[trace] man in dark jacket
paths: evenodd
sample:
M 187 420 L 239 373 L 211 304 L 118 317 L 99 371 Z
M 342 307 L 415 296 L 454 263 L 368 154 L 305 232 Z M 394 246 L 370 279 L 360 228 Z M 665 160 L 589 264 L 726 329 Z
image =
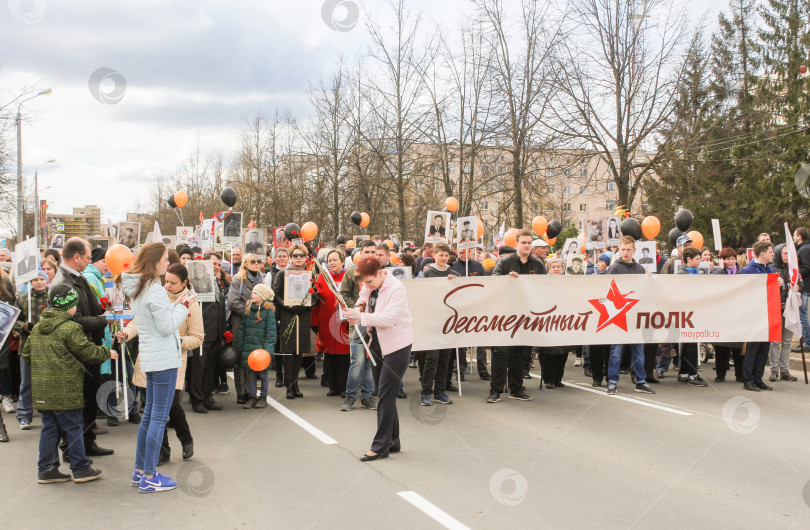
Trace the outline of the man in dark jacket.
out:
M 86 337 L 95 345 L 102 345 L 107 321 L 98 299 L 82 272 L 92 260 L 91 246 L 87 240 L 75 237 L 67 240 L 62 253 L 62 262 L 52 283 L 51 290 L 60 285 L 65 285 L 75 290 L 79 295 L 76 313 L 72 317 L 74 321 L 81 325 Z M 100 365 L 91 365 L 86 369 L 84 379 L 84 393 L 85 405 L 83 409 L 85 451 L 88 456 L 103 456 L 113 454 L 113 450 L 100 447 L 96 443 L 96 432 L 102 432 L 96 425 L 95 420 L 98 407 L 96 400 L 96 395 L 100 385 Z M 67 447 L 64 443 L 65 459 L 67 460 Z
M 646 382 L 646 375 L 644 349 L 644 344 L 615 344 L 611 346 L 608 368 L 608 395 L 617 395 L 617 387 L 620 377 L 620 367 L 621 359 L 625 346 L 630 346 L 632 362 L 636 377 L 636 392 L 651 394 L 655 393 Z M 643 266 L 635 262 L 633 258 L 635 250 L 635 240 L 630 236 L 623 236 L 620 241 L 619 251 L 620 259 L 616 260 L 609 268 L 607 274 L 647 274 Z
M 751 391 L 772 390 L 773 388 L 764 383 L 762 379 L 765 366 L 768 361 L 770 342 L 748 342 L 745 348 L 743 369 L 744 389 Z M 740 274 L 775 274 L 774 270 L 770 265 L 773 261 L 774 255 L 772 242 L 760 241 L 753 245 L 754 259 L 740 271 Z M 780 276 L 778 280 L 780 287 L 785 283 Z
M 503 390 L 506 383 L 508 369 L 510 399 L 525 400 L 533 399 L 524 391 L 523 376 L 526 366 L 531 360 L 531 346 L 494 347 L 492 354 L 491 367 L 491 380 L 490 393 L 487 399 L 487 403 L 495 403 L 500 401 L 500 394 Z M 517 232 L 517 248 L 515 252 L 499 260 L 494 268 L 493 276 L 508 275 L 517 279 L 519 275 L 530 274 L 547 274 L 546 269 L 543 262 L 531 255 L 532 242 L 533 238 L 529 230 L 524 229 Z
M 800 307 L 800 320 L 802 328 L 802 338 L 806 350 L 810 345 L 810 323 L 807 310 L 808 298 L 810 298 L 810 230 L 805 227 L 799 227 L 794 232 L 793 237 L 796 245 L 800 277 L 804 280 L 801 296 L 802 300 Z
M 214 253 L 206 254 L 204 259 L 212 261 L 214 265 L 214 274 L 216 279 L 214 291 L 215 301 L 201 303 L 204 330 L 205 334 L 202 347 L 192 350 L 192 355 L 189 361 L 189 373 L 188 388 L 192 409 L 198 413 L 206 413 L 210 410 L 222 410 L 222 406 L 216 404 L 213 398 L 213 392 L 216 386 L 217 359 L 221 350 L 225 345 L 225 333 L 227 329 L 224 284 L 221 280 L 221 255 Z

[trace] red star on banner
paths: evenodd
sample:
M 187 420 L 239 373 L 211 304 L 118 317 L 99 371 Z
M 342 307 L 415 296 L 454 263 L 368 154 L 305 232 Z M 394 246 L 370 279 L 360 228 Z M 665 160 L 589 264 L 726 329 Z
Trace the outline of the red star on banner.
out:
M 626 332 L 627 330 L 627 324 L 626 319 L 627 313 L 639 300 L 625 298 L 634 291 L 623 294 L 618 290 L 615 280 L 612 280 L 608 294 L 604 298 L 588 300 L 599 311 L 600 315 L 596 331 L 600 331 L 610 324 L 614 324 Z

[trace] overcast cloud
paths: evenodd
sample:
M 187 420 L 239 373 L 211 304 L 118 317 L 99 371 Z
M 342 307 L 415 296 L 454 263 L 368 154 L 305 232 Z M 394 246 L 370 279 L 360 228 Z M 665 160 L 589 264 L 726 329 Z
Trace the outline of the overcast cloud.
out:
M 199 139 L 203 152 L 221 150 L 227 162 L 239 141 L 245 118 L 289 107 L 299 119 L 310 114 L 305 92 L 309 84 L 329 76 L 341 52 L 351 59 L 366 48 L 365 13 L 350 31 L 335 31 L 321 18 L 323 0 L 283 1 L 277 0 L 224 2 L 197 0 L 184 2 L 149 0 L 130 2 L 7 0 L 8 8 L 0 6 L 0 107 L 28 88 L 53 88 L 53 94 L 36 98 L 24 105 L 23 156 L 25 177 L 32 178 L 35 166 L 55 157 L 58 163 L 40 168 L 40 197 L 49 200 L 49 212 L 68 213 L 72 207 L 95 203 L 103 207 L 105 216 L 117 221 L 147 197 L 152 176 L 174 172 Z M 467 0 L 412 0 L 409 7 L 451 28 L 461 13 L 471 7 Z M 125 81 L 125 90 L 110 77 L 101 83 L 97 96 L 123 94 L 118 104 L 105 104 L 94 98 L 88 85 L 92 73 L 103 66 L 119 72 Z M 727 1 L 711 0 L 694 4 L 714 18 Z M 372 0 L 364 3 L 367 12 L 386 13 L 382 0 Z M 347 11 L 338 6 L 335 17 L 340 21 Z M 16 104 L 4 110 L 15 112 Z

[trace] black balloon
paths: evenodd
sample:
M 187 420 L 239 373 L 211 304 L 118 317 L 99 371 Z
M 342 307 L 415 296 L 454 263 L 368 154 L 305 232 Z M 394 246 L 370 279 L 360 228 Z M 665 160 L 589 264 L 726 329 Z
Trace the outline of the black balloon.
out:
M 353 211 L 350 216 L 351 221 L 355 224 L 359 226 L 361 222 L 362 218 L 362 214 L 361 213 L 357 211 Z
M 234 206 L 237 200 L 237 196 L 235 191 L 231 187 L 227 187 L 222 190 L 220 197 L 222 201 L 226 206 L 230 208 Z
M 299 239 L 303 236 L 301 234 L 300 227 L 295 223 L 290 223 L 285 226 L 284 233 L 287 240 Z
M 679 209 L 674 218 L 675 224 L 678 229 L 682 232 L 688 231 L 691 226 L 693 222 L 693 216 L 691 212 L 687 210 L 683 209 Z
M 218 363 L 220 368 L 224 370 L 229 370 L 234 368 L 238 365 L 240 360 L 240 356 L 234 347 L 227 347 L 220 352 Z
M 551 239 L 555 238 L 562 232 L 562 224 L 559 220 L 553 219 L 548 224 L 546 234 L 546 238 Z
M 168 199 L 168 205 L 172 208 L 177 208 L 177 205 L 175 201 L 173 196 Z
M 640 223 L 635 219 L 631 217 L 628 217 L 621 222 L 620 226 L 621 234 L 630 236 L 639 241 L 642 237 L 642 232 Z
M 671 246 L 675 247 L 677 244 L 677 240 L 680 236 L 684 235 L 684 232 L 683 232 L 677 228 L 672 228 L 669 233 L 668 236 L 668 240 L 671 245 Z
M 343 234 L 337 236 L 336 241 L 339 244 L 345 244 L 347 240 L 345 235 L 341 235 Z
M 399 253 L 400 249 L 400 245 L 396 242 L 394 242 L 394 249 L 393 247 L 394 252 Z

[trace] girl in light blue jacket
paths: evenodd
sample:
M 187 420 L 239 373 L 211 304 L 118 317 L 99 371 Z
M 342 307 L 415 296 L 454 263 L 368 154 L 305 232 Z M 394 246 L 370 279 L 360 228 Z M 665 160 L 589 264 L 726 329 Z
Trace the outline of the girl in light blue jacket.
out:
M 139 356 L 141 368 L 146 374 L 146 402 L 137 437 L 135 468 L 132 478 L 132 486 L 138 486 L 141 493 L 148 493 L 176 489 L 177 483 L 167 476 L 157 473 L 156 469 L 165 426 L 173 398 L 178 369 L 182 359 L 181 341 L 178 329 L 188 316 L 188 307 L 196 298 L 195 294 L 183 296 L 173 304 L 160 280 L 169 266 L 167 249 L 163 243 L 147 243 L 139 252 L 129 271 L 121 274 L 117 281 L 122 287 L 130 302 L 140 339 Z

